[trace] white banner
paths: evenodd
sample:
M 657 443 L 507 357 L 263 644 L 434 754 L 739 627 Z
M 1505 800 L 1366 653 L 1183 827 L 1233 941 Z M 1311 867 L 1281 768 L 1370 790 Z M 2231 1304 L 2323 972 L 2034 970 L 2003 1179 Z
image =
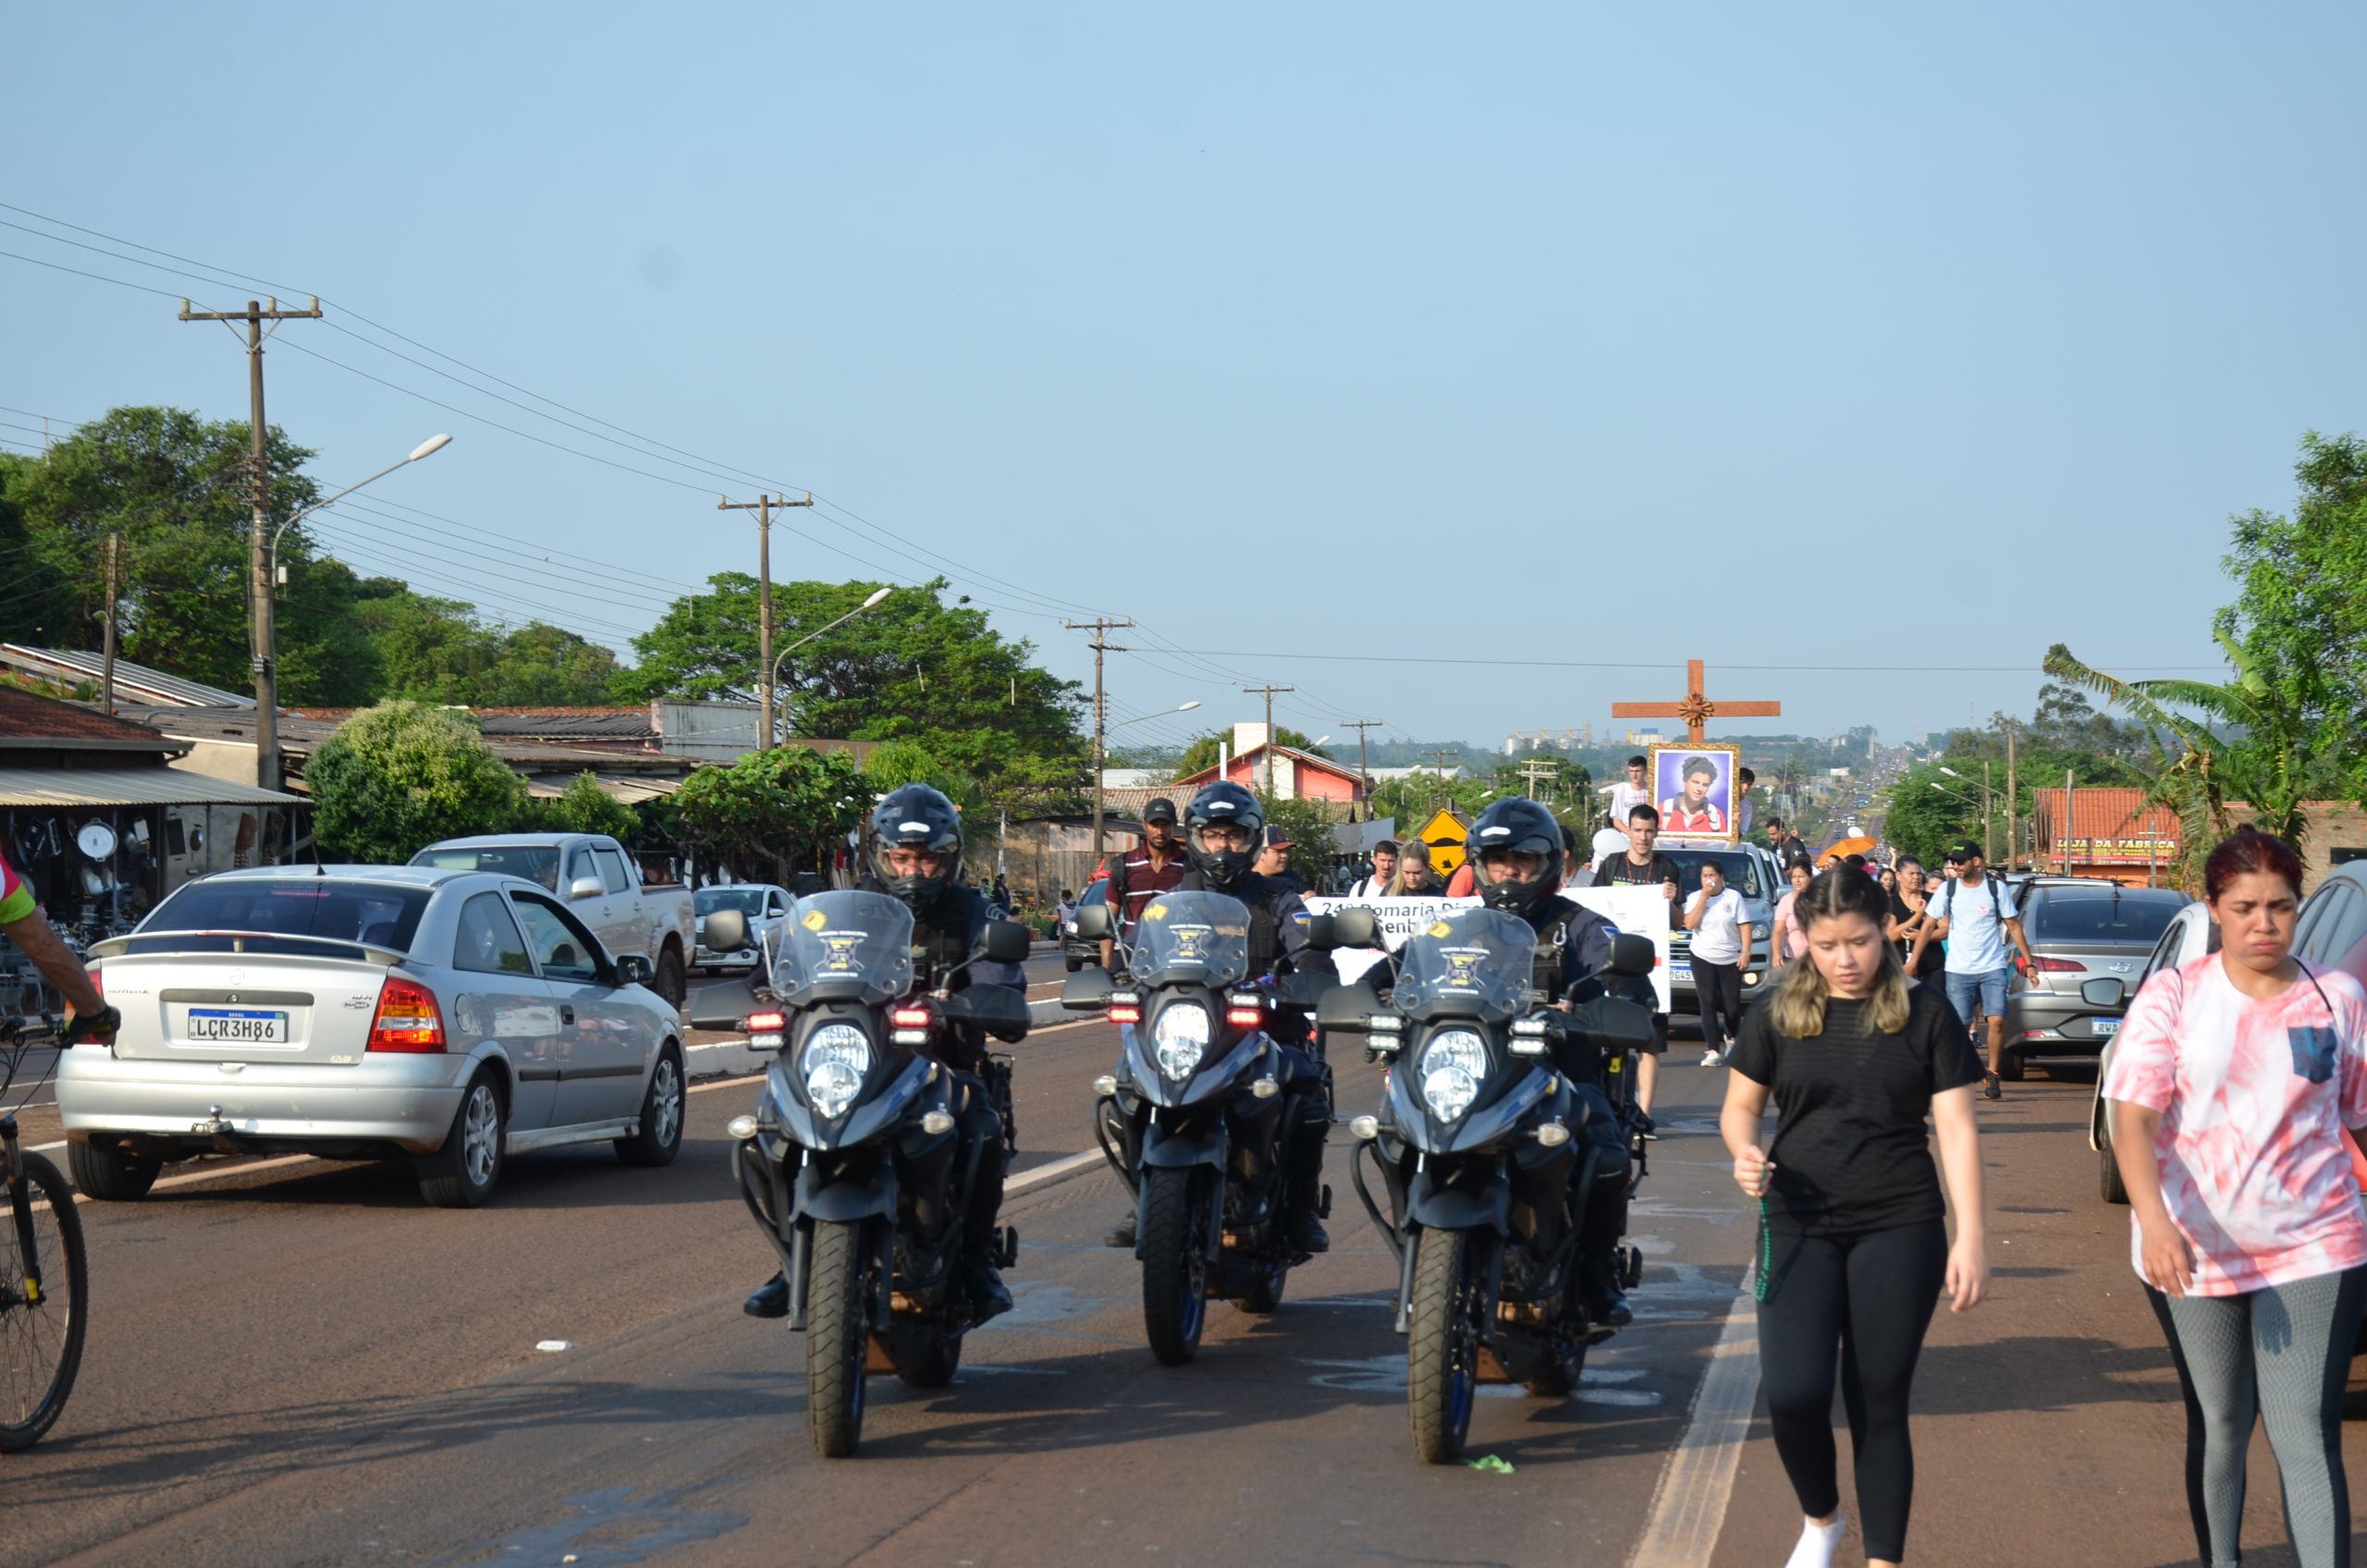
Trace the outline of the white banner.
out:
M 1655 962 L 1652 979 L 1660 1011 L 1670 1011 L 1670 904 L 1658 884 L 1646 886 L 1618 885 L 1565 889 L 1564 896 L 1606 918 L 1623 933 L 1648 936 L 1654 944 Z M 1478 899 L 1357 899 L 1311 895 L 1304 900 L 1310 913 L 1320 914 L 1349 907 L 1370 909 L 1380 925 L 1385 949 L 1392 953 L 1442 911 L 1479 907 Z M 1370 949 L 1341 949 L 1331 955 L 1343 981 L 1354 981 L 1380 960 Z

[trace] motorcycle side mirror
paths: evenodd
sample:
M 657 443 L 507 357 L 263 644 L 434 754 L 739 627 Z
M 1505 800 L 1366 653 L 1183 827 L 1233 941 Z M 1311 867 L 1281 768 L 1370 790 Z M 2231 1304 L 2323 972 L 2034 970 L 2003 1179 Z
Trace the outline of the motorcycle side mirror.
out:
M 1308 946 L 1328 951 L 1342 948 L 1372 948 L 1381 945 L 1378 922 L 1370 909 L 1346 908 L 1330 913 L 1311 917 L 1307 928 Z
M 736 1011 L 718 1013 L 693 1013 L 690 1019 L 690 1027 L 696 1030 L 717 1032 L 739 1032 L 745 1014 Z M 712 988 L 719 992 L 726 988 L 720 986 Z
M 1378 992 L 1367 984 L 1358 983 L 1333 985 L 1323 995 L 1317 1007 L 1316 1024 L 1324 1033 L 1364 1034 L 1367 1029 L 1367 1019 L 1383 1009 Z
M 706 945 L 711 951 L 726 953 L 739 950 L 747 944 L 747 927 L 745 914 L 740 910 L 719 909 L 704 917 L 704 932 Z
M 1644 977 L 1651 974 L 1656 964 L 1656 953 L 1652 941 L 1647 937 L 1623 933 L 1613 937 L 1611 955 L 1603 969 L 1609 974 L 1629 977 Z
M 1326 996 L 1339 987 L 1339 982 L 1332 976 L 1318 973 L 1294 972 L 1281 977 L 1275 985 L 1276 998 L 1285 1004 L 1297 1007 L 1318 1007 Z
M 1026 927 L 1015 922 L 991 920 L 985 928 L 984 951 L 987 960 L 1000 963 L 1024 962 L 1029 956 L 1032 947 L 1032 938 Z
M 951 994 L 943 1004 L 945 1017 L 950 1021 L 975 1022 L 1000 1040 L 1012 1043 L 1026 1035 L 1030 1012 L 1024 993 L 1014 987 L 1000 985 L 975 985 Z
M 1112 919 L 1107 903 L 1084 906 L 1078 910 L 1075 918 L 1076 934 L 1082 940 L 1098 941 L 1113 937 L 1115 934 Z
M 1115 987 L 1113 979 L 1108 972 L 1096 967 L 1083 970 L 1067 977 L 1059 998 L 1063 1011 L 1098 1012 L 1104 1008 Z

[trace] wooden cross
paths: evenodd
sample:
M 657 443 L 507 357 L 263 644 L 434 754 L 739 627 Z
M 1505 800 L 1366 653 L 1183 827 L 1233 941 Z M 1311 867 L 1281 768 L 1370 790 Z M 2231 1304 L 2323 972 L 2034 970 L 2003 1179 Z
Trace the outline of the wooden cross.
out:
M 1774 717 L 1782 713 L 1780 701 L 1739 701 L 1714 703 L 1705 695 L 1704 660 L 1688 660 L 1688 694 L 1683 702 L 1674 704 L 1614 702 L 1611 712 L 1615 718 L 1680 717 L 1688 724 L 1688 742 L 1698 745 L 1703 742 L 1706 722 L 1713 717 Z

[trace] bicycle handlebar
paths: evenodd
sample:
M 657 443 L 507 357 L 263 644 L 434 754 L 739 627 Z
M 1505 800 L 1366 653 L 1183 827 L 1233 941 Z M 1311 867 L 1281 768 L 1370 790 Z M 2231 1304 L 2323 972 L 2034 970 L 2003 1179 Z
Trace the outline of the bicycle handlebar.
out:
M 16 1045 L 47 1037 L 60 1047 L 68 1047 L 93 1035 L 94 1027 L 106 1018 L 109 1009 L 97 1014 L 69 1019 L 45 1013 L 23 1016 L 0 1016 L 0 1045 Z

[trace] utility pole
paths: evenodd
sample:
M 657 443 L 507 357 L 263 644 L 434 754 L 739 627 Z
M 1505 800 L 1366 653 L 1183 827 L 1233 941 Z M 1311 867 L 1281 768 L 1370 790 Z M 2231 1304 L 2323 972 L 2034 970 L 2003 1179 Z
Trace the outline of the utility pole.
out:
M 1520 766 L 1520 770 L 1531 799 L 1537 799 L 1536 787 L 1540 778 L 1551 779 L 1558 777 L 1558 764 L 1533 757 Z
M 1107 631 L 1133 627 L 1132 619 L 1115 619 L 1098 616 L 1090 622 L 1064 620 L 1064 630 L 1087 630 L 1094 633 L 1095 670 L 1093 768 L 1093 852 L 1097 867 L 1104 858 L 1106 695 L 1104 681 L 1104 656 L 1107 651 L 1128 651 L 1122 646 L 1106 643 Z
M 257 716 L 256 784 L 276 790 L 282 783 L 276 720 L 276 624 L 273 587 L 269 580 L 269 474 L 264 384 L 264 323 L 296 319 L 319 319 L 323 314 L 316 296 L 307 310 L 282 310 L 274 297 L 268 304 L 250 300 L 244 311 L 194 312 L 185 298 L 178 318 L 182 321 L 244 322 L 247 326 L 246 346 L 250 359 L 251 407 L 251 525 L 249 590 L 251 616 L 251 655 Z
M 104 712 L 110 717 L 116 716 L 114 678 L 117 645 L 117 617 L 120 533 L 111 531 L 107 537 L 105 614 L 104 635 L 102 698 Z
M 2007 870 L 2013 869 L 2018 847 L 2019 831 L 2017 746 L 2017 726 L 2009 720 L 2006 725 L 2007 758 L 2007 823 L 2009 834 L 2006 861 Z
M 773 508 L 812 508 L 815 503 L 809 492 L 801 501 L 762 493 L 754 503 L 732 503 L 719 496 L 717 509 L 752 510 L 758 514 L 760 545 L 759 750 L 771 750 L 775 743 L 772 646 L 773 619 L 769 564 L 769 526 Z
M 1453 753 L 1453 748 L 1441 748 L 1423 753 L 1437 758 L 1438 795 L 1440 804 L 1442 808 L 1449 798 L 1445 778 L 1446 758 Z
M 1274 749 L 1278 742 L 1272 718 L 1272 699 L 1275 692 L 1294 692 L 1294 685 L 1245 686 L 1241 690 L 1247 694 L 1263 694 L 1265 701 L 1265 793 L 1270 801 L 1274 795 L 1273 768 Z
M 1992 766 L 1991 760 L 1983 759 L 1983 857 L 1985 864 L 1993 858 Z
M 1356 729 L 1358 735 L 1359 759 L 1359 775 L 1368 809 L 1372 787 L 1367 765 L 1367 730 L 1385 722 L 1378 719 L 1340 720 L 1341 727 Z

